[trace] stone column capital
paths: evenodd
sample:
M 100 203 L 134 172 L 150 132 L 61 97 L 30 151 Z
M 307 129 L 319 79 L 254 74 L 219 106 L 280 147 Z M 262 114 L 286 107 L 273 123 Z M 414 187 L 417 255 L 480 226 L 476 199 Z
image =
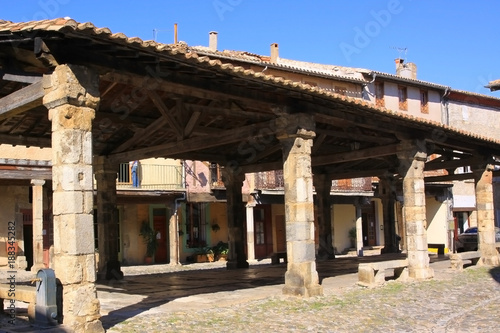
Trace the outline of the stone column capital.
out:
M 34 186 L 42 186 L 44 185 L 46 181 L 45 180 L 37 179 L 32 179 L 31 181 L 31 185 Z
M 312 139 L 316 136 L 315 129 L 315 121 L 313 116 L 308 114 L 298 113 L 300 114 L 294 114 L 281 116 L 276 119 L 276 137 L 281 141 L 288 139 L 293 139 L 299 137 L 305 139 Z
M 50 75 L 45 75 L 43 79 L 43 87 L 45 91 L 45 95 L 43 98 L 43 103 L 48 109 L 52 109 L 62 105 L 68 104 L 79 107 L 85 107 L 97 110 L 100 99 L 99 86 L 99 77 L 96 72 L 86 67 L 82 66 L 68 64 L 64 64 L 56 67 Z

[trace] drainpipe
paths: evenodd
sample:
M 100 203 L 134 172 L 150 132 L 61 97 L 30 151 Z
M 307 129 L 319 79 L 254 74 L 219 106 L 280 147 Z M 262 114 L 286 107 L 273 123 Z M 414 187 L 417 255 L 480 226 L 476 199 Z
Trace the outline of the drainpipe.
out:
M 368 94 L 369 94 L 369 90 L 367 88 L 368 85 L 373 83 L 375 81 L 377 74 L 373 72 L 370 72 L 369 75 L 372 75 L 372 80 L 368 82 L 363 84 L 363 97 L 367 97 Z M 364 90 L 366 89 L 367 91 Z M 365 98 L 367 99 L 369 98 Z
M 449 93 L 450 88 L 448 87 L 447 86 L 444 93 L 441 97 L 441 120 L 443 124 L 448 125 L 449 125 L 449 113 L 448 102 L 446 98 Z

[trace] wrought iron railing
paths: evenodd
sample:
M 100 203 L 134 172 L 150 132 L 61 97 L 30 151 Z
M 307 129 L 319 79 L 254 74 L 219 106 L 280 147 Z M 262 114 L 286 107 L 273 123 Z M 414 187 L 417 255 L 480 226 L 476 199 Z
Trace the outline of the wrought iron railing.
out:
M 131 189 L 154 190 L 179 190 L 185 188 L 185 181 L 182 170 L 182 166 L 170 165 L 139 164 L 136 175 L 132 171 L 132 166 L 128 163 L 121 163 L 119 169 L 117 183 L 117 189 Z M 134 176 L 137 176 L 136 186 L 134 186 Z

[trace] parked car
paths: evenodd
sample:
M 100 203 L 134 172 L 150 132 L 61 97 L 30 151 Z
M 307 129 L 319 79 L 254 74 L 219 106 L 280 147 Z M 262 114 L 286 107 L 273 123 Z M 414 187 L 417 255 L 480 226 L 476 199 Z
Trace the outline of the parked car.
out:
M 476 227 L 470 227 L 460 234 L 456 242 L 456 246 L 457 252 L 474 251 L 478 250 L 478 240 L 477 236 L 478 228 Z M 500 228 L 495 226 L 495 241 L 500 243 Z

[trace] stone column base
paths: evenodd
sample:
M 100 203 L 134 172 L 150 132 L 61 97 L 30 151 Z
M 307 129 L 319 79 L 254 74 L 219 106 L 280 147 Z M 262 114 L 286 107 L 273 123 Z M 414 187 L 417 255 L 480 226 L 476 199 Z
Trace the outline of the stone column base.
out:
M 283 289 L 283 294 L 287 295 L 308 297 L 317 296 L 323 296 L 323 287 L 319 283 L 318 276 L 314 266 L 314 261 L 312 266 L 310 263 L 296 264 L 289 264 L 287 272 L 285 274 L 285 285 Z
M 434 271 L 433 269 L 429 267 L 417 268 L 413 268 L 409 267 L 409 277 L 418 280 L 423 280 L 432 279 L 434 276 Z

